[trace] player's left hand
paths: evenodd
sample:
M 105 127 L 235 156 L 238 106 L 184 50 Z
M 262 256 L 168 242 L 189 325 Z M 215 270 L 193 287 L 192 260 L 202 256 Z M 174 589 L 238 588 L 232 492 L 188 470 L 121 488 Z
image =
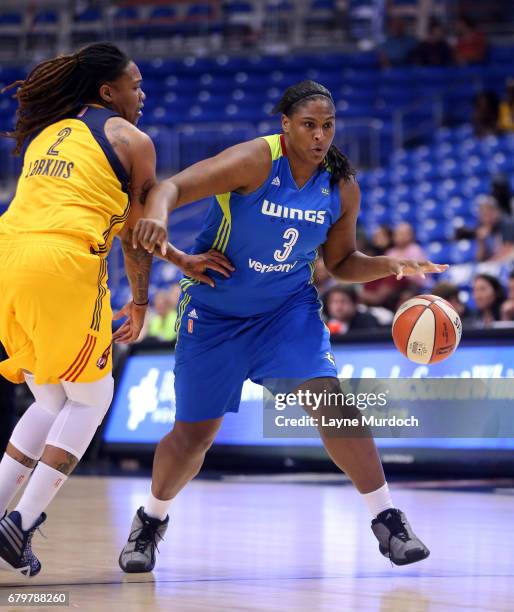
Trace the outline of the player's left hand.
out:
M 178 264 L 179 266 L 186 275 L 199 281 L 207 284 L 212 287 L 216 287 L 213 279 L 209 277 L 206 273 L 208 269 L 213 270 L 228 278 L 235 269 L 227 257 L 215 249 L 211 249 L 207 252 L 194 255 L 183 254 Z
M 419 275 L 423 278 L 426 278 L 426 274 L 431 273 L 441 273 L 445 271 L 449 268 L 449 264 L 436 264 L 427 260 L 423 261 L 419 261 L 410 259 L 402 259 L 390 258 L 390 273 L 395 275 L 397 280 L 401 280 L 405 276 Z
M 137 341 L 144 323 L 147 305 L 139 306 L 130 301 L 118 312 L 113 316 L 113 320 L 117 320 L 123 317 L 128 317 L 113 335 L 113 339 L 116 343 L 123 344 L 127 344 Z

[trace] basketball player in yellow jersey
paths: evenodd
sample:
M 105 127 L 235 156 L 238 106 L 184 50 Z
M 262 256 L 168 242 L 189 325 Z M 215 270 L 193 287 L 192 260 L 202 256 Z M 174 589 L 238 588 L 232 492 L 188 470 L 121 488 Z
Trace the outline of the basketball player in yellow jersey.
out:
M 0 220 L 0 340 L 10 357 L 0 363 L 0 374 L 16 383 L 26 381 L 36 399 L 16 425 L 0 466 L 0 566 L 32 577 L 42 568 L 30 545 L 33 533 L 46 517 L 44 511 L 84 453 L 111 403 L 113 388 L 111 369 L 112 317 L 107 286 L 107 256 L 115 235 L 121 232 L 126 268 L 134 299 L 120 311 L 128 318 L 113 337 L 122 343 L 136 340 L 142 327 L 147 303 L 151 253 L 132 247 L 131 228 L 141 214 L 146 194 L 155 183 L 155 151 L 151 139 L 135 127 L 145 100 L 138 67 L 113 45 L 101 43 L 87 47 L 74 54 L 55 58 L 38 65 L 24 81 L 16 83 L 19 106 L 15 131 L 8 135 L 16 139 L 16 153 L 24 153 L 24 163 L 13 202 Z M 221 254 L 213 252 L 190 257 L 167 245 L 166 257 L 205 282 L 213 283 L 204 273 L 208 267 L 228 275 L 230 266 Z M 32 471 L 32 476 L 15 510 L 6 514 L 8 504 Z

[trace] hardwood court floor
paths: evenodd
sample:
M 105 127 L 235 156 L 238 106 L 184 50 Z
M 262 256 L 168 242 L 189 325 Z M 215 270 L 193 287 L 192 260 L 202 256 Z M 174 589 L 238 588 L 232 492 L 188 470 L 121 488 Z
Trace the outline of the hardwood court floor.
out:
M 118 568 L 117 557 L 127 535 L 134 510 L 146 500 L 148 479 L 83 477 L 72 477 L 50 508 L 47 523 L 42 527 L 47 539 L 35 534 L 33 545 L 44 565 L 40 575 L 29 581 L 8 572 L 0 572 L 0 590 L 9 592 L 29 588 L 67 590 L 70 594 L 70 610 L 105 611 L 238 611 L 253 610 L 417 612 L 448 610 L 514 611 L 514 496 L 508 491 L 500 494 L 426 490 L 393 485 L 393 499 L 408 515 L 415 529 L 432 550 L 428 560 L 404 568 L 394 567 L 378 553 L 377 544 L 370 530 L 368 512 L 351 486 L 297 484 L 270 480 L 195 481 L 180 494 L 172 509 L 172 522 L 153 574 L 126 575 Z

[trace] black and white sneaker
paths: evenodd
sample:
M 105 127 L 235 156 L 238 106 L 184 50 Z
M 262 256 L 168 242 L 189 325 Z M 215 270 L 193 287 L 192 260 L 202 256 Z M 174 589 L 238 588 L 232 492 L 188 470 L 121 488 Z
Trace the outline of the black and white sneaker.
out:
M 8 569 L 22 574 L 27 577 L 31 577 L 37 575 L 41 569 L 41 564 L 39 560 L 32 551 L 31 546 L 31 541 L 34 533 L 46 519 L 46 514 L 42 513 L 36 522 L 29 530 L 25 531 L 22 528 L 22 522 L 20 513 L 16 511 L 12 511 L 0 520 L 0 569 Z
M 164 520 L 160 520 L 146 515 L 142 506 L 137 511 L 132 523 L 131 530 L 127 543 L 121 552 L 119 559 L 120 568 L 125 572 L 130 573 L 151 572 L 155 566 L 157 543 L 163 539 L 169 523 L 169 516 Z
M 391 508 L 382 512 L 372 521 L 371 526 L 373 532 L 379 542 L 379 549 L 382 554 L 389 559 L 396 565 L 405 565 L 419 561 L 428 557 L 430 553 L 429 549 L 425 545 L 414 533 L 403 512 L 398 509 Z

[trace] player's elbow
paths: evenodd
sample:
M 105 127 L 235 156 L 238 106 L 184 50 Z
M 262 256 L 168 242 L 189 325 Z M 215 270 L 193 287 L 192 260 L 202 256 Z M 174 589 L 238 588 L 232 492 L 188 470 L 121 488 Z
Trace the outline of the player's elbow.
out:
M 327 270 L 331 275 L 339 280 L 343 281 L 352 279 L 347 277 L 351 271 L 351 261 L 352 256 L 356 251 L 353 250 L 336 259 L 325 261 L 325 266 Z

